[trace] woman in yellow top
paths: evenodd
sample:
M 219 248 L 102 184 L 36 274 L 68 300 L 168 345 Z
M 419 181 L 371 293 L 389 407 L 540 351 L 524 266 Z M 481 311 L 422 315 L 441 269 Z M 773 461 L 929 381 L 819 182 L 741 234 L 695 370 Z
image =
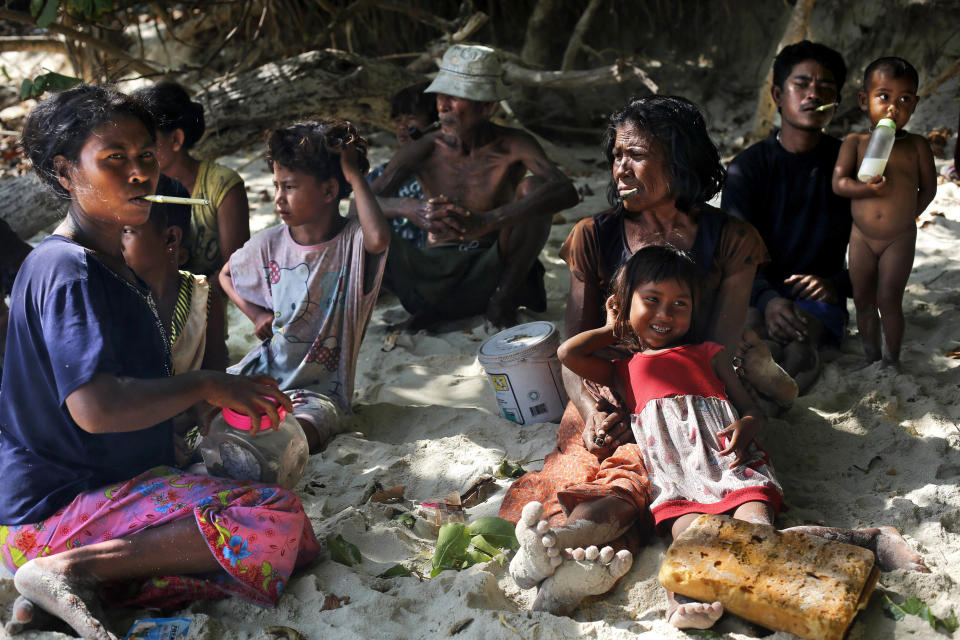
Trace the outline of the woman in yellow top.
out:
M 146 106 L 156 120 L 157 132 L 156 154 L 162 173 L 178 180 L 195 197 L 209 200 L 209 205 L 193 205 L 187 263 L 182 267 L 196 274 L 215 275 L 234 251 L 243 245 L 249 238 L 249 207 L 242 178 L 234 170 L 209 160 L 199 161 L 190 155 L 190 150 L 203 134 L 205 129 L 203 105 L 191 100 L 184 88 L 173 82 L 162 82 L 135 91 L 133 97 Z

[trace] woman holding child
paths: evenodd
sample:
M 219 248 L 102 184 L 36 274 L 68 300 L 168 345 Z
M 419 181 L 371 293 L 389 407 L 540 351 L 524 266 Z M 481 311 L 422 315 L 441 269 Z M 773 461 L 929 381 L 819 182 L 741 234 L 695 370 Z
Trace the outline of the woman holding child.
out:
M 35 619 L 38 607 L 64 620 L 85 638 L 114 638 L 98 618 L 97 595 L 100 588 L 154 577 L 138 589 L 102 589 L 112 601 L 170 607 L 190 599 L 238 594 L 263 605 L 275 605 L 294 568 L 312 560 L 320 549 L 297 495 L 277 487 L 186 474 L 174 468 L 172 417 L 201 403 L 230 408 L 254 417 L 264 412 L 275 425 L 279 420 L 276 403 L 292 411 L 290 400 L 268 376 L 243 377 L 205 370 L 171 376 L 169 346 L 148 289 L 123 261 L 121 245 L 122 228 L 147 222 L 151 205 L 141 197 L 155 192 L 159 173 L 153 117 L 123 93 L 84 85 L 47 98 L 31 111 L 23 132 L 23 144 L 40 179 L 70 204 L 67 218 L 26 258 L 14 286 L 0 406 L 0 465 L 6 471 L 0 501 L 0 559 L 14 574 L 19 594 L 7 631 L 15 634 Z
M 690 253 L 702 275 L 693 324 L 700 336 L 722 345 L 731 354 L 738 348 L 756 268 L 768 259 L 765 246 L 753 226 L 706 204 L 722 187 L 725 173 L 697 106 L 682 98 L 656 96 L 634 100 L 612 116 L 604 136 L 604 153 L 613 170 L 609 196 L 614 209 L 578 222 L 559 253 L 571 269 L 571 282 L 566 321 L 568 337 L 605 324 L 605 305 L 610 283 L 620 265 L 642 246 L 666 243 Z M 521 547 L 509 568 L 517 584 L 524 588 L 539 587 L 534 609 L 569 614 L 583 597 L 606 592 L 631 566 L 615 548 L 637 551 L 641 534 L 649 530 L 649 483 L 641 446 L 635 443 L 628 419 L 609 393 L 586 385 L 583 380 L 565 369 L 565 385 L 571 400 L 559 426 L 557 450 L 547 456 L 542 471 L 528 473 L 510 486 L 500 511 L 501 517 L 516 522 Z M 865 546 L 877 552 L 882 566 L 923 567 L 922 561 L 892 529 L 870 529 L 857 532 L 818 528 L 813 533 Z M 715 610 L 699 602 L 671 608 L 667 620 L 679 627 L 709 627 L 716 618 Z M 747 381 L 770 384 L 769 374 L 754 376 L 761 364 L 762 346 L 747 350 L 755 360 L 744 364 Z M 571 549 L 573 558 L 600 562 L 564 563 L 561 549 Z M 592 545 L 610 544 L 601 551 Z

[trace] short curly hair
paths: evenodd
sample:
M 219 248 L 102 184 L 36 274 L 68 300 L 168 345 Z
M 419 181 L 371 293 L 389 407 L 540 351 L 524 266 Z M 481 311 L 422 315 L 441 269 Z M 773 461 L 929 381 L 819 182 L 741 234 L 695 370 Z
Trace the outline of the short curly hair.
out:
M 70 194 L 60 183 L 55 164 L 55 157 L 62 156 L 72 163 L 78 161 L 81 150 L 94 131 L 99 127 L 117 117 L 132 117 L 141 121 L 151 137 L 155 140 L 155 126 L 153 117 L 141 104 L 127 95 L 110 88 L 90 85 L 81 85 L 49 96 L 31 109 L 24 126 L 20 142 L 36 173 L 44 185 L 50 189 L 60 198 L 69 198 Z
M 612 166 L 614 158 L 614 148 L 617 132 L 624 124 L 632 124 L 654 138 L 663 153 L 669 176 L 670 194 L 674 198 L 677 209 L 688 213 L 720 192 L 725 181 L 726 171 L 721 163 L 719 151 L 709 137 L 704 118 L 694 103 L 682 97 L 656 95 L 632 100 L 624 107 L 611 116 L 603 137 L 603 149 L 606 160 Z M 616 184 L 612 180 L 608 190 L 608 199 L 613 206 L 619 202 Z
M 366 139 L 361 136 L 353 124 L 344 120 L 328 119 L 324 120 L 299 122 L 274 130 L 268 134 L 266 158 L 271 170 L 276 164 L 286 169 L 301 171 L 313 176 L 319 183 L 336 177 L 339 185 L 338 198 L 343 199 L 350 195 L 352 188 L 345 178 L 340 164 L 339 153 L 345 146 L 353 142 L 359 154 L 359 168 L 364 175 L 369 169 L 369 161 L 366 156 L 368 145 Z

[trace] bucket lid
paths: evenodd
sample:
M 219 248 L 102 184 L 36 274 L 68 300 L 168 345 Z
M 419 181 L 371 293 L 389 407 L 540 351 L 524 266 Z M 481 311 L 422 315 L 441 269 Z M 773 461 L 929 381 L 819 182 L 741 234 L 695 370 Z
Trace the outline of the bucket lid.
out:
M 556 336 L 557 330 L 551 322 L 543 321 L 538 321 L 515 326 L 504 330 L 487 339 L 481 346 L 478 353 L 479 362 L 492 362 L 507 358 L 512 358 L 535 350 L 547 341 Z
M 233 410 L 229 408 L 223 408 L 222 415 L 227 424 L 232 427 L 240 430 L 249 431 L 252 425 L 251 418 L 247 415 Z M 285 409 L 276 399 L 266 396 L 262 396 L 267 400 L 276 406 L 281 421 L 285 419 L 287 413 Z M 260 430 L 270 430 L 273 428 L 269 418 L 263 410 L 259 410 L 261 417 Z

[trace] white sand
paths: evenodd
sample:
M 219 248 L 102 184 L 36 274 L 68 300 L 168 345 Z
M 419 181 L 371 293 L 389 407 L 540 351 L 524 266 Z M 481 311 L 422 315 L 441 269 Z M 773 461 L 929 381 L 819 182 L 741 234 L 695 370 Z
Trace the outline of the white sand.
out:
M 364 504 L 373 484 L 403 485 L 406 499 L 420 501 L 467 488 L 477 477 L 492 473 L 504 457 L 514 460 L 541 458 L 554 447 L 556 424 L 520 427 L 497 416 L 493 393 L 475 354 L 482 341 L 494 333 L 477 318 L 462 322 L 441 334 L 400 335 L 392 352 L 380 350 L 390 325 L 407 317 L 393 297 L 386 295 L 378 305 L 361 351 L 356 380 L 356 414 L 347 433 L 336 438 L 324 453 L 313 458 L 298 489 L 319 538 L 339 534 L 360 548 L 363 563 L 350 568 L 331 561 L 325 552 L 314 565 L 291 580 L 277 610 L 264 610 L 239 600 L 199 602 L 176 614 L 194 619 L 191 638 L 265 638 L 263 627 L 286 624 L 309 638 L 599 638 L 688 638 L 662 621 L 666 598 L 654 577 L 667 545 L 659 538 L 639 553 L 631 570 L 607 597 L 590 599 L 571 619 L 527 611 L 535 591 L 519 590 L 496 562 L 431 579 L 375 577 L 398 562 L 427 575 L 436 535 L 420 520 L 412 531 L 390 518 L 405 505 Z M 960 237 L 960 188 L 945 184 L 921 221 L 916 264 L 904 302 L 907 319 L 903 375 L 880 379 L 874 367 L 854 372 L 861 348 L 852 333 L 825 368 L 821 380 L 782 417 L 771 421 L 761 439 L 770 452 L 791 506 L 777 524 L 823 523 L 847 528 L 892 523 L 924 556 L 933 573 L 926 575 L 896 572 L 881 575 L 881 587 L 903 597 L 916 596 L 928 603 L 936 615 L 960 614 L 960 592 L 952 576 L 960 572 L 960 429 L 957 425 L 960 370 L 944 353 L 960 347 L 955 321 L 960 295 L 960 272 L 954 259 Z M 556 253 L 576 219 L 604 209 L 605 173 L 575 178 L 577 185 L 589 184 L 595 195 L 564 216 L 568 223 L 555 225 L 545 250 L 549 311 L 523 319 L 545 319 L 562 325 L 569 274 Z M 884 616 L 878 593 L 853 624 L 850 639 L 943 638 L 915 615 L 897 623 Z M 254 231 L 272 222 L 271 204 L 258 201 L 258 191 L 269 188 L 270 177 L 252 156 L 234 156 L 227 162 L 244 170 L 255 215 Z M 231 350 L 236 360 L 250 344 L 244 317 L 231 315 Z M 470 518 L 495 514 L 508 482 L 498 480 L 498 492 L 467 512 Z M 122 635 L 135 617 L 147 617 L 151 612 L 114 612 L 110 622 Z M 350 604 L 335 610 L 319 611 L 327 594 L 350 598 Z M 12 581 L 0 581 L 0 602 L 13 601 Z M 594 150 L 577 151 L 578 158 L 595 158 Z M 723 638 L 747 638 L 743 633 L 728 630 Z M 67 637 L 49 632 L 22 637 Z M 767 638 L 785 640 L 793 636 L 780 632 Z

